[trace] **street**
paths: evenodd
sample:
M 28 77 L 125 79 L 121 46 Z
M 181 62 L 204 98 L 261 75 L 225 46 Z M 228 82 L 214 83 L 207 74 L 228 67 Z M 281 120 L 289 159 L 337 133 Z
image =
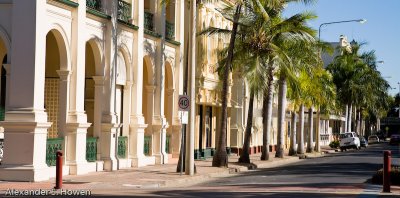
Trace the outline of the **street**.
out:
M 198 197 L 257 197 L 261 196 L 266 197 L 377 197 L 382 190 L 381 185 L 373 185 L 368 181 L 377 170 L 382 167 L 383 155 L 383 150 L 392 150 L 392 164 L 400 164 L 399 153 L 399 147 L 394 146 L 390 146 L 386 143 L 372 144 L 367 148 L 359 151 L 355 150 L 349 150 L 346 152 L 339 152 L 328 154 L 324 157 L 304 160 L 292 164 L 270 169 L 258 169 L 254 171 L 247 172 L 228 177 L 224 177 L 198 185 L 175 188 L 166 188 L 141 190 L 135 189 L 123 193 L 124 195 L 137 196 L 152 196 L 185 197 L 189 196 Z M 399 197 L 400 195 L 391 193 L 379 196 L 388 196 Z

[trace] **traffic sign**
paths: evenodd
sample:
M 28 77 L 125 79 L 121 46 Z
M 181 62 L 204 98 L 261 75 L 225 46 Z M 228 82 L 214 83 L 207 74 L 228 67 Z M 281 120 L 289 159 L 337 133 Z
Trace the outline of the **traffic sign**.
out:
M 179 95 L 178 105 L 179 107 L 179 111 L 189 111 L 190 107 L 190 103 L 189 96 L 185 95 Z

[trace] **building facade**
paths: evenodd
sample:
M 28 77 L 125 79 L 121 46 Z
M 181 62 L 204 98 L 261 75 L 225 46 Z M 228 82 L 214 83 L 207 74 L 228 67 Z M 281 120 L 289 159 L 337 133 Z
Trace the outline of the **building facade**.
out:
M 1 125 L 4 130 L 4 156 L 0 170 L 0 178 L 6 180 L 39 181 L 54 176 L 54 151 L 62 150 L 63 154 L 65 174 L 82 174 L 90 172 L 168 163 L 168 153 L 179 153 L 179 134 L 181 126 L 175 102 L 182 87 L 182 63 L 183 21 L 184 1 L 177 1 L 165 7 L 158 1 L 121 1 L 84 0 L 34 1 L 6 0 L 0 2 L 0 54 L 3 65 L 2 104 L 5 108 L 5 115 Z
M 4 154 L 0 168 L 0 179 L 15 181 L 41 181 L 55 176 L 55 151 L 63 150 L 64 174 L 75 175 L 104 170 L 109 171 L 125 168 L 168 163 L 169 159 L 179 157 L 182 126 L 177 104 L 178 96 L 184 92 L 187 52 L 185 41 L 190 31 L 188 27 L 188 5 L 186 0 L 175 0 L 166 6 L 162 5 L 160 0 L 22 0 L 0 0 L 0 59 L 2 63 L 0 109 L 1 129 L 4 141 Z M 195 83 L 196 89 L 195 102 L 195 159 L 207 158 L 214 154 L 221 107 L 220 83 L 216 69 L 218 65 L 218 51 L 228 44 L 230 36 L 197 36 L 197 57 Z M 227 153 L 241 153 L 247 117 L 249 92 L 246 82 L 236 72 L 230 75 L 227 134 Z M 215 9 L 225 7 L 231 1 L 219 1 L 218 4 L 200 3 L 197 8 L 197 30 L 203 30 L 208 27 L 231 28 L 232 24 Z M 261 152 L 262 138 L 262 97 L 254 103 L 254 119 L 251 141 L 251 153 Z M 277 117 L 277 99 L 275 96 L 270 145 L 276 145 Z M 286 149 L 289 145 L 290 113 L 286 120 Z

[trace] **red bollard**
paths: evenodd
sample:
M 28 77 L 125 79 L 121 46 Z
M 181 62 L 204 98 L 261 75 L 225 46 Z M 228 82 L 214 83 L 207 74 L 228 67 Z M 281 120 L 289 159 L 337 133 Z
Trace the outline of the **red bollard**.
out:
M 61 189 L 62 187 L 62 151 L 58 150 L 56 153 L 56 186 L 53 188 L 57 189 Z
M 391 157 L 391 151 L 386 150 L 385 152 L 384 150 L 384 157 L 383 174 L 383 192 L 390 192 L 390 181 Z

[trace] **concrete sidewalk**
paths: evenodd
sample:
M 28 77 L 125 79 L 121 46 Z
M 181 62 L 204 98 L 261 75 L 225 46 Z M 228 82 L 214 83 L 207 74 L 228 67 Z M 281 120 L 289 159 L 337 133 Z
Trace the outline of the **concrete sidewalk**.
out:
M 237 162 L 239 157 L 235 155 L 229 155 L 229 168 L 224 168 L 212 167 L 212 158 L 204 160 L 196 160 L 195 164 L 198 172 L 193 176 L 182 174 L 176 172 L 177 163 L 177 159 L 172 159 L 169 164 L 161 165 L 155 165 L 137 168 L 129 168 L 111 172 L 98 172 L 75 176 L 69 175 L 63 177 L 63 188 L 68 189 L 111 189 L 116 190 L 128 187 L 143 188 L 174 187 L 204 182 L 218 177 L 259 168 L 268 168 L 280 166 L 284 164 L 293 163 L 302 160 L 295 156 L 291 157 L 286 155 L 282 158 L 275 158 L 275 152 L 270 152 L 270 160 L 266 161 L 260 161 L 260 154 L 255 154 L 250 156 L 252 164 L 242 164 Z M 16 182 L 0 181 L 0 192 L 3 193 L 8 189 L 52 189 L 55 185 L 55 180 L 53 177 L 51 180 L 40 182 Z M 319 157 L 323 155 L 312 153 L 306 155 L 310 157 Z
M 137 168 L 131 168 L 110 172 L 99 172 L 78 176 L 64 176 L 63 181 L 63 189 L 86 189 L 90 190 L 94 193 L 99 192 L 107 192 L 107 194 L 118 194 L 128 189 L 152 189 L 164 187 L 174 187 L 187 186 L 212 180 L 231 175 L 235 175 L 235 173 L 243 172 L 259 168 L 269 168 L 276 167 L 301 161 L 298 156 L 289 156 L 285 155 L 284 158 L 275 158 L 275 153 L 271 152 L 269 161 L 260 161 L 260 154 L 251 155 L 251 164 L 242 164 L 237 162 L 240 156 L 232 155 L 229 156 L 229 168 L 222 168 L 212 167 L 212 158 L 200 161 L 195 161 L 197 172 L 194 176 L 182 175 L 176 172 L 177 163 L 177 159 L 170 160 L 170 164 L 149 166 Z M 37 189 L 52 189 L 55 185 L 55 178 L 50 180 L 41 182 L 12 182 L 0 181 L 0 195 L 5 193 L 9 189 L 21 190 L 26 189 L 32 190 Z M 325 153 L 329 153 L 333 151 L 328 148 L 322 148 L 322 153 L 310 153 L 306 154 L 307 158 L 323 157 Z M 395 188 L 396 192 L 400 190 Z

